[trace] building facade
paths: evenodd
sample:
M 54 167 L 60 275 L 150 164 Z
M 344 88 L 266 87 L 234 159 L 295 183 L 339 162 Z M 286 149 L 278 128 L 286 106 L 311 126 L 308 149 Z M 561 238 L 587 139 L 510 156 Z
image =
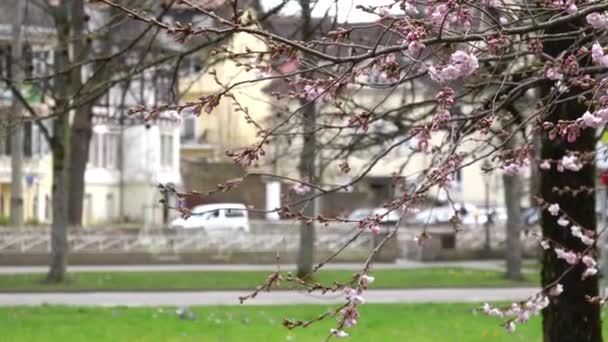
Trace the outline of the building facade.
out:
M 159 65 L 145 69 L 124 82 L 116 82 L 92 107 L 93 128 L 85 177 L 83 224 L 87 226 L 127 221 L 160 224 L 164 215 L 159 200 L 158 183 L 180 184 L 179 164 L 180 125 L 163 113 L 149 120 L 127 114 L 129 109 L 141 105 L 150 107 L 170 102 L 171 88 L 171 66 Z M 52 159 L 48 141 L 39 128 L 43 124 L 48 130 L 52 130 L 52 119 L 39 121 L 25 112 L 20 123 L 10 119 L 11 104 L 14 99 L 8 87 L 3 83 L 0 88 L 0 217 L 10 216 L 11 170 L 10 132 L 17 125 L 24 125 L 24 167 L 23 192 L 25 221 L 32 223 L 48 223 L 51 219 L 51 201 Z M 47 13 L 35 6 L 29 6 L 24 29 L 27 35 L 27 50 L 21 63 L 31 73 L 27 76 L 42 77 L 52 75 L 54 38 L 54 26 Z M 11 63 L 11 14 L 15 7 L 9 3 L 0 5 L 3 10 L 0 16 L 0 74 L 7 77 Z M 119 33 L 115 39 L 92 47 L 92 51 L 118 51 L 143 29 L 127 20 L 123 26 L 113 26 Z M 52 101 L 43 89 L 21 87 L 22 93 L 27 95 L 28 104 L 41 114 L 49 113 Z M 92 5 L 87 8 L 89 29 L 93 31 L 107 24 L 112 14 L 108 10 Z M 117 61 L 120 65 L 134 68 L 148 60 L 137 45 Z M 145 46 L 152 54 L 159 53 L 160 45 L 164 49 L 174 49 L 170 37 L 164 37 L 158 46 Z M 93 74 L 95 65 L 87 65 L 83 72 L 85 79 Z

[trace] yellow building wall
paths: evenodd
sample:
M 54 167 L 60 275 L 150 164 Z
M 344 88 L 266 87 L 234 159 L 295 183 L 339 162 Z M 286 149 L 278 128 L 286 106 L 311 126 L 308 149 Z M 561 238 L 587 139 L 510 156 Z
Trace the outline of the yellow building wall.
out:
M 246 108 L 252 120 L 263 126 L 263 122 L 271 113 L 270 98 L 262 89 L 268 85 L 268 80 L 240 85 L 229 91 L 235 98 L 222 98 L 218 106 L 209 114 L 203 112 L 197 121 L 197 132 L 204 135 L 203 143 L 215 144 L 221 152 L 250 145 L 258 141 L 257 133 L 258 129 L 252 124 L 248 123 L 245 113 L 234 104 L 235 100 L 242 108 Z M 221 59 L 226 56 L 219 55 L 211 59 L 206 55 L 201 57 L 205 65 L 210 65 L 203 74 L 195 78 L 183 78 L 180 83 L 180 88 L 185 90 L 184 101 L 195 101 L 204 96 L 216 94 L 223 89 L 215 80 L 215 76 L 225 87 L 239 82 L 251 80 L 256 78 L 256 70 L 247 71 L 245 67 L 239 65 L 233 60 Z M 247 48 L 255 51 L 266 50 L 266 44 L 254 36 L 244 33 L 237 33 L 228 48 L 235 53 L 245 52 Z M 251 63 L 250 56 L 240 62 Z M 212 75 L 211 70 L 215 70 L 216 76 Z

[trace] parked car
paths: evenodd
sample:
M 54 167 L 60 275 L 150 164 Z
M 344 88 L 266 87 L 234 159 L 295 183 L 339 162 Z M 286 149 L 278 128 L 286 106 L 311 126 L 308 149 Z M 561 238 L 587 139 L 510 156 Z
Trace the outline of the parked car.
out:
M 247 209 L 246 205 L 235 203 L 219 203 L 217 204 L 201 205 L 197 206 L 192 209 L 192 216 L 186 219 L 180 218 L 173 220 L 170 224 L 170 228 L 175 229 L 195 229 L 208 231 L 215 230 L 233 230 L 245 232 L 249 232 L 250 228 Z
M 361 220 L 367 217 L 371 217 L 375 215 L 379 215 L 383 216 L 380 223 L 393 223 L 399 221 L 400 215 L 399 210 L 394 210 L 389 213 L 385 215 L 389 210 L 385 208 L 361 208 L 355 210 L 348 216 L 347 220 L 357 221 Z
M 461 204 L 457 203 L 453 205 L 445 205 L 437 207 L 434 207 L 423 210 L 416 214 L 412 221 L 413 223 L 422 225 L 429 224 L 431 225 L 436 224 L 447 224 L 457 211 L 459 212 L 463 224 L 466 225 L 485 224 L 487 220 L 487 217 L 484 211 L 479 209 L 474 205 L 467 203 Z

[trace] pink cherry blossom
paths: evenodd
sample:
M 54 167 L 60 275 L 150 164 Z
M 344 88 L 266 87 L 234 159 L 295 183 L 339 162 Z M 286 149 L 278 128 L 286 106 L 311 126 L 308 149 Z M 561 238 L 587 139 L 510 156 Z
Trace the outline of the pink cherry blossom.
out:
M 469 76 L 476 72 L 479 66 L 477 57 L 473 55 L 459 50 L 453 53 L 450 58 L 449 64 L 442 66 L 430 66 L 428 69 L 432 79 L 439 83 L 446 83 L 460 78 Z
M 344 288 L 343 293 L 345 297 L 345 299 L 355 304 L 361 304 L 365 303 L 365 299 L 361 296 L 361 290 L 356 290 L 352 288 L 348 287 Z
M 362 274 L 359 280 L 359 281 L 362 286 L 368 286 L 375 281 L 375 277 L 364 274 L 363 276 Z
M 314 85 L 308 84 L 303 87 L 304 96 L 307 100 L 311 101 L 315 99 L 320 96 L 323 92 L 323 89 Z
M 572 155 L 568 156 L 564 156 L 561 161 L 561 166 L 562 164 L 564 169 L 576 172 L 582 169 L 583 165 L 580 162 L 576 156 Z
M 608 120 L 608 108 L 603 108 L 597 111 L 596 111 L 595 115 L 600 118 L 605 122 L 607 122 Z
M 560 207 L 558 203 L 554 203 L 549 206 L 547 210 L 549 211 L 552 216 L 556 216 L 559 215 L 560 209 Z
M 381 230 L 378 224 L 370 224 L 367 229 L 372 233 L 377 235 L 378 234 L 379 234 Z
M 584 244 L 589 246 L 594 245 L 592 244 L 596 241 L 594 239 L 587 236 L 587 235 L 584 234 L 579 237 Z
M 303 195 L 309 192 L 311 189 L 310 187 L 304 184 L 300 183 L 295 185 L 292 188 L 293 192 L 298 195 Z
M 582 262 L 589 268 L 597 266 L 597 264 L 596 260 L 592 257 L 588 255 L 586 255 L 581 258 Z
M 529 319 L 531 314 L 530 311 L 524 310 L 518 314 L 517 320 L 517 324 L 518 323 L 522 324 L 527 322 Z
M 566 218 L 563 216 L 558 219 L 557 224 L 564 227 L 568 226 L 570 223 L 570 221 Z
M 540 243 L 541 247 L 545 250 L 548 250 L 550 247 L 550 243 L 546 240 L 542 240 Z
M 442 25 L 445 26 L 449 26 L 449 24 L 455 22 L 456 18 L 449 14 L 449 10 L 446 4 L 440 4 L 437 6 L 435 6 L 430 15 L 430 19 L 434 26 L 439 27 Z
M 484 4 L 488 7 L 492 8 L 497 7 L 499 6 L 501 1 L 499 0 L 484 0 Z
M 337 338 L 344 338 L 349 336 L 350 335 L 346 332 L 342 330 L 337 330 L 339 329 L 332 328 L 330 331 L 333 336 Z
M 551 80 L 555 80 L 555 81 L 563 79 L 563 75 L 564 76 L 560 69 L 556 67 L 552 67 L 546 70 L 546 77 L 550 79 Z
M 343 293 L 346 299 L 348 300 L 357 294 L 357 291 L 354 289 L 349 287 L 345 287 L 343 291 Z
M 566 11 L 567 13 L 571 15 L 576 13 L 578 12 L 578 8 L 575 3 L 571 3 L 567 6 Z
M 459 50 L 455 52 L 451 55 L 450 62 L 453 65 L 458 69 L 463 77 L 468 76 L 476 72 L 479 66 L 477 57 L 471 54 L 469 54 Z
M 592 46 L 592 50 L 591 54 L 593 62 L 600 65 L 604 66 L 608 66 L 608 56 L 605 56 L 604 53 L 603 49 L 599 43 L 595 42 Z
M 180 114 L 176 111 L 172 110 L 173 111 L 169 111 L 165 114 L 168 116 L 169 120 L 177 124 L 181 124 L 182 122 L 182 118 Z
M 571 229 L 571 234 L 575 237 L 579 238 L 584 244 L 589 245 L 589 246 L 593 244 L 595 240 L 586 235 L 579 226 L 572 226 Z
M 549 295 L 554 296 L 559 296 L 564 290 L 563 285 L 558 283 L 549 290 Z
M 597 268 L 593 267 L 590 267 L 585 270 L 582 275 L 582 279 L 585 279 L 592 276 L 596 275 L 598 271 Z
M 544 160 L 539 164 L 539 168 L 543 170 L 550 170 L 551 168 L 551 164 L 548 160 Z
M 360 304 L 364 304 L 365 302 L 365 298 L 360 295 L 356 295 L 351 298 L 351 302 L 358 305 Z
M 518 164 L 514 163 L 510 163 L 504 166 L 503 167 L 503 171 L 506 175 L 513 176 L 520 174 L 522 170 L 522 166 Z
M 608 28 L 608 19 L 606 15 L 595 12 L 594 13 L 588 14 L 586 17 L 587 22 L 594 28 L 597 29 L 604 29 Z
M 600 126 L 603 122 L 602 118 L 597 117 L 589 112 L 589 110 L 582 115 L 580 119 L 583 125 L 590 128 L 596 128 Z
M 516 325 L 515 322 L 511 321 L 509 321 L 506 326 L 506 331 L 509 333 L 514 333 L 516 329 Z
M 340 311 L 340 315 L 337 319 L 338 323 L 343 323 L 345 327 L 349 328 L 353 327 L 358 323 L 359 315 L 358 311 L 356 307 L 357 306 L 348 306 Z
M 561 248 L 555 248 L 554 250 L 558 258 L 561 259 L 565 260 L 568 264 L 572 265 L 576 264 L 579 260 L 579 256 L 575 252 L 569 251 L 567 251 Z
M 419 41 L 417 40 L 413 40 L 415 41 L 411 41 L 408 46 L 408 50 L 412 56 L 417 57 L 422 51 L 425 47 L 425 45 Z

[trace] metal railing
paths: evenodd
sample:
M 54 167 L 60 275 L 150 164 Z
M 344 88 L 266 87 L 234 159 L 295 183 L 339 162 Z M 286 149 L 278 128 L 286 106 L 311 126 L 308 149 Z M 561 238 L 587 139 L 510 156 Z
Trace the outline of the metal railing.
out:
M 275 251 L 279 249 L 283 251 L 297 250 L 300 237 L 296 234 L 259 233 L 257 234 L 229 231 L 202 232 L 198 231 L 164 232 L 159 231 L 139 234 L 131 234 L 122 232 L 98 230 L 100 231 L 81 231 L 68 234 L 68 242 L 70 251 L 75 252 L 111 253 L 130 252 L 181 252 L 211 250 L 220 252 L 233 251 Z M 0 253 L 36 253 L 49 252 L 51 247 L 50 233 L 48 229 L 35 229 L 31 230 L 0 230 Z M 335 232 L 318 234 L 315 244 L 319 250 L 335 250 L 352 238 L 354 232 Z M 369 234 L 363 234 L 351 244 L 351 248 L 371 248 L 373 243 L 373 236 Z

